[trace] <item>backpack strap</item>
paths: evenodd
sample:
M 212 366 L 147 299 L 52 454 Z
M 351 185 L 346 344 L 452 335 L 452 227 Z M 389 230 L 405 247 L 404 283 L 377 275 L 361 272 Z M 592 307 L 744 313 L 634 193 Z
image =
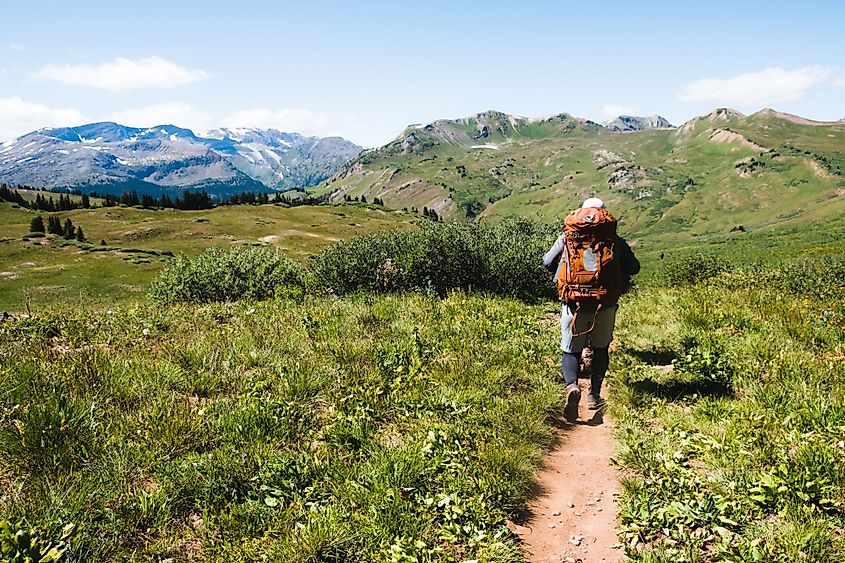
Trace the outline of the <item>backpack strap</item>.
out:
M 592 322 L 588 329 L 579 333 L 575 333 L 575 328 L 576 320 L 581 308 L 581 305 L 576 303 L 576 308 L 573 314 L 572 320 L 570 322 L 569 327 L 573 338 L 582 336 L 590 333 L 594 330 L 597 316 L 598 312 L 601 310 L 603 305 L 599 303 L 593 314 Z

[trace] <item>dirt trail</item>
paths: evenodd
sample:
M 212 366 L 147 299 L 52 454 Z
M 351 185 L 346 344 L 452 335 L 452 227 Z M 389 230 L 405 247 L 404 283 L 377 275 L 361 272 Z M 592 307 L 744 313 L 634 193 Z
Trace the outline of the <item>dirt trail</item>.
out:
M 601 411 L 586 410 L 587 381 L 581 380 L 582 396 L 578 421 L 574 425 L 561 421 L 557 434 L 556 444 L 545 460 L 544 468 L 538 477 L 538 494 L 529 505 L 529 514 L 524 522 L 514 526 L 514 530 L 523 541 L 526 557 L 532 562 L 601 563 L 616 563 L 622 560 L 623 553 L 619 547 L 616 532 L 617 499 L 619 491 L 618 472 L 610 463 L 612 452 L 612 427 Z

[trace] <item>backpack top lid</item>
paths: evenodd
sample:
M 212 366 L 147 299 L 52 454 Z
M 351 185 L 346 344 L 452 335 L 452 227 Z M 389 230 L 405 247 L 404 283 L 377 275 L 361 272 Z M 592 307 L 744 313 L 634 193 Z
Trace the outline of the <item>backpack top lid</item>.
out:
M 609 211 L 604 208 L 598 207 L 582 207 L 571 212 L 564 220 L 564 233 L 571 234 L 577 236 L 589 236 L 601 238 L 611 238 L 615 236 L 617 231 L 617 220 Z

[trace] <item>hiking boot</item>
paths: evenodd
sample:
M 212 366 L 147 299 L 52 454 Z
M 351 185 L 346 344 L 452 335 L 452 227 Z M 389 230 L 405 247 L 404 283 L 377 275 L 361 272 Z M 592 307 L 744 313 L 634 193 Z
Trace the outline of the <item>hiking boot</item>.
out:
M 577 420 L 578 416 L 578 409 L 581 393 L 580 388 L 576 382 L 571 384 L 566 387 L 566 403 L 563 412 L 565 419 L 571 422 Z
M 604 406 L 604 401 L 599 395 L 595 394 L 588 394 L 587 401 L 587 408 L 590 410 L 598 410 Z

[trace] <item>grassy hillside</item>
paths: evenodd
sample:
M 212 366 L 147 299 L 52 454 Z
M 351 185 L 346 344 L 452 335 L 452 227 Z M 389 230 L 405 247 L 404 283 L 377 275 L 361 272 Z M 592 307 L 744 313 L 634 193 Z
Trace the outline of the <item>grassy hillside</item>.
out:
M 431 207 L 444 217 L 524 215 L 549 220 L 558 218 L 587 196 L 599 195 L 622 216 L 629 231 L 700 233 L 726 231 L 738 225 L 751 230 L 786 221 L 806 224 L 845 213 L 845 124 L 813 124 L 767 109 L 747 117 L 730 110 L 717 110 L 672 130 L 654 130 L 622 134 L 564 114 L 541 120 L 526 120 L 491 111 L 463 120 L 443 121 L 406 130 L 395 142 L 361 155 L 344 172 L 315 190 L 315 194 L 329 194 L 336 200 L 352 197 L 380 198 L 393 208 Z
M 96 247 L 84 250 L 73 244 L 62 246 L 63 240 L 50 237 L 40 237 L 23 240 L 29 229 L 30 220 L 39 213 L 0 203 L 0 310 L 23 311 L 28 297 L 35 308 L 67 303 L 90 305 L 108 305 L 119 301 L 138 299 L 167 258 L 163 253 L 194 255 L 207 247 L 249 244 L 274 244 L 296 259 L 302 260 L 330 243 L 356 235 L 394 227 L 409 229 L 418 218 L 412 215 L 352 205 L 303 206 L 287 208 L 270 205 L 258 206 L 226 206 L 204 211 L 148 210 L 121 207 L 82 209 L 57 214 L 82 226 L 87 237 Z M 105 248 L 97 245 L 102 239 L 108 244 Z

